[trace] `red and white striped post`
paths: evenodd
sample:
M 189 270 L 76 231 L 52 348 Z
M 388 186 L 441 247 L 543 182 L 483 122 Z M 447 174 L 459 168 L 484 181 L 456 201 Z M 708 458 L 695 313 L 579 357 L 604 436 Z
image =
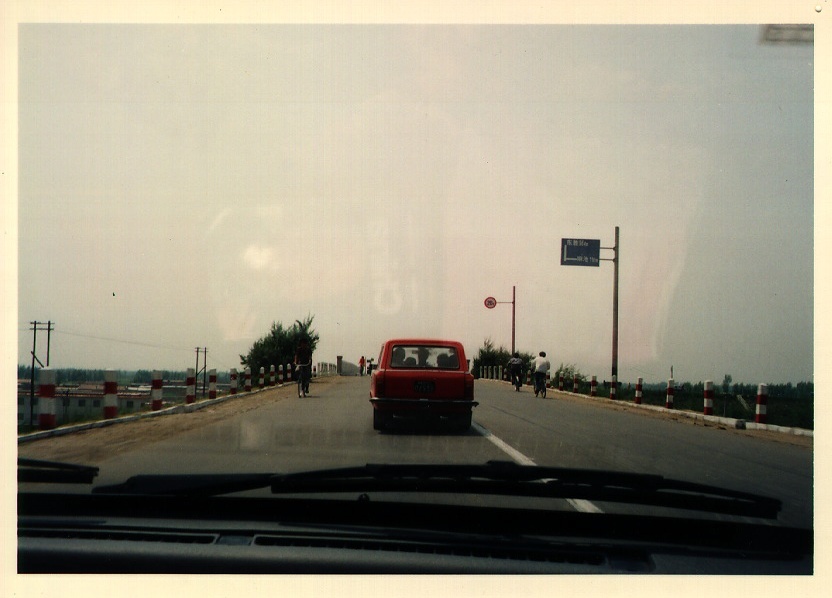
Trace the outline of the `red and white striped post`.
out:
M 191 404 L 195 402 L 196 392 L 196 385 L 195 368 L 188 368 L 186 372 L 186 404 Z
M 245 370 L 245 375 L 244 386 L 245 392 L 251 392 L 252 388 L 251 379 L 251 368 L 247 367 Z
M 594 397 L 595 396 L 597 396 L 597 376 L 593 375 L 591 378 L 590 395 Z
M 546 384 L 547 388 L 551 388 L 551 372 L 547 371 L 546 376 Z
M 104 419 L 111 419 L 117 417 L 118 413 L 118 376 L 116 370 L 106 370 L 104 373 L 104 398 L 103 415 Z
M 617 399 L 617 388 L 618 384 L 616 375 L 613 375 L 612 378 L 610 389 L 610 399 L 615 400 Z
M 259 370 L 259 389 L 263 389 L 265 385 L 265 367 L 261 366 Z
M 151 396 L 151 407 L 152 411 L 159 411 L 162 407 L 162 389 L 163 387 L 162 372 L 155 369 L 152 373 L 151 390 L 150 394 Z
M 643 396 L 643 378 L 638 376 L 636 387 L 634 400 L 635 404 L 641 404 Z
M 574 375 L 573 384 L 573 391 L 574 393 L 578 393 L 579 387 L 579 382 L 578 375 L 576 374 Z
M 217 370 L 212 368 L 209 372 L 209 399 L 217 399 Z
M 238 381 L 238 374 L 236 369 L 232 368 L 229 375 L 230 383 L 229 390 L 232 395 L 237 393 Z
M 285 367 L 284 374 L 284 382 L 288 382 L 290 380 L 290 376 L 292 372 L 292 369 L 291 364 L 287 363 Z
M 766 423 L 767 415 L 767 410 L 768 388 L 766 384 L 759 384 L 756 399 L 756 407 L 755 422 L 760 423 Z
M 313 378 L 317 377 L 317 365 L 314 365 L 312 369 L 312 376 Z
M 707 380 L 704 384 L 704 402 L 703 415 L 713 415 L 714 397 L 714 386 L 713 381 Z
M 279 364 L 278 369 L 278 380 L 283 381 L 285 381 L 284 372 L 284 366 Z
M 270 365 L 269 382 L 269 386 L 275 386 L 276 382 L 276 369 L 274 365 Z
M 53 429 L 57 426 L 56 415 L 56 401 L 55 397 L 56 379 L 56 371 L 49 368 L 42 368 L 39 373 L 38 404 L 38 426 L 40 430 L 46 430 Z
M 563 391 L 564 389 L 564 378 L 563 374 L 560 374 L 559 377 L 559 382 L 558 389 L 559 391 Z
M 666 409 L 673 409 L 673 402 L 675 390 L 675 382 L 673 379 L 669 379 L 667 384 L 666 399 Z

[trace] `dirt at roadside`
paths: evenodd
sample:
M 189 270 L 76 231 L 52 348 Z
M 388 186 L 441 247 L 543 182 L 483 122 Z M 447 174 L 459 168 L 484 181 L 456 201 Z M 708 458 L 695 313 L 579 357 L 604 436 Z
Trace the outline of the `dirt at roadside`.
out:
M 647 417 L 652 417 L 684 424 L 717 429 L 747 437 L 753 437 L 793 445 L 813 448 L 813 437 L 765 430 L 745 429 L 738 429 L 722 423 L 696 419 L 673 410 L 655 410 L 642 408 L 624 401 L 614 402 L 607 400 L 601 400 L 555 391 L 549 391 L 547 398 L 583 403 L 614 410 L 634 412 Z
M 248 395 L 235 397 L 190 413 L 180 413 L 140 419 L 136 421 L 126 422 L 18 444 L 18 456 L 22 457 L 94 465 L 101 461 L 135 449 L 139 445 L 149 444 L 221 421 L 226 418 L 258 408 L 268 404 L 291 399 L 297 400 L 296 385 L 288 384 L 284 386 Z M 313 382 L 312 390 L 339 383 L 343 380 L 338 377 L 322 377 Z

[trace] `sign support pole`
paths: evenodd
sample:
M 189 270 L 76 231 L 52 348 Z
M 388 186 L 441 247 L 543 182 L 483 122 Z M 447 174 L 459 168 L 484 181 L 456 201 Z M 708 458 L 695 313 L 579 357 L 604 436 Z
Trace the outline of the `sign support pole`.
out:
M 600 247 L 600 240 L 590 239 L 569 239 L 565 238 L 561 240 L 561 266 L 598 266 L 601 261 L 612 261 L 614 265 L 613 312 L 612 347 L 612 372 L 613 382 L 617 382 L 618 368 L 618 312 L 620 249 L 619 244 L 619 227 L 615 226 L 615 245 L 611 247 Z M 613 250 L 615 256 L 611 259 L 599 257 L 600 249 Z
M 516 288 L 517 287 L 513 286 L 512 297 L 512 356 L 515 352 L 515 324 L 516 302 Z
M 614 380 L 617 380 L 618 370 L 618 308 L 619 286 L 619 227 L 615 226 L 615 237 L 614 256 L 613 260 L 614 264 L 614 278 L 613 301 L 613 321 L 612 344 L 612 375 Z
M 511 351 L 513 355 L 515 351 L 515 332 L 516 328 L 515 324 L 516 304 L 516 286 L 512 286 L 512 301 L 510 302 L 512 306 L 512 347 Z M 498 301 L 493 297 L 487 297 L 484 302 L 485 307 L 492 310 L 496 305 L 510 303 L 506 301 Z

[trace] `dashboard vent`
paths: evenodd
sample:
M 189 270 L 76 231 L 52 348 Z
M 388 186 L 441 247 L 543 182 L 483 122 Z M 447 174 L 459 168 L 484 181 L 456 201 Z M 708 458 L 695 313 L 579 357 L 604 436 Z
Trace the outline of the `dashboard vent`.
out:
M 397 541 L 377 539 L 315 538 L 296 536 L 292 537 L 259 535 L 254 538 L 254 545 L 308 548 L 323 548 L 429 554 L 434 555 L 538 562 L 561 563 L 600 566 L 607 564 L 607 559 L 603 551 L 569 549 L 557 546 L 534 548 L 514 548 L 506 546 L 483 545 L 466 543 L 442 544 L 413 541 Z
M 123 531 L 119 530 L 89 530 L 67 529 L 29 529 L 18 530 L 18 537 L 90 540 L 107 541 L 159 542 L 166 543 L 197 544 L 213 544 L 216 540 L 216 535 L 210 534 L 201 534 Z

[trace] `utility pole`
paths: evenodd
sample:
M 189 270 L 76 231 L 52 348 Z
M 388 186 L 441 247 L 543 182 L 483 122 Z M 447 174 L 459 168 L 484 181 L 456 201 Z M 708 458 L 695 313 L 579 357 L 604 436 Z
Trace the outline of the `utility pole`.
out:
M 201 349 L 200 347 L 196 347 L 196 356 L 195 375 L 195 379 L 198 379 L 201 371 L 203 375 L 203 394 L 202 392 L 203 399 L 206 395 L 206 386 L 207 364 L 207 347 Z M 203 367 L 200 371 L 199 364 L 199 360 L 200 352 L 203 352 Z
M 203 391 L 202 395 L 204 399 L 206 396 L 206 388 L 207 366 L 207 347 L 204 347 L 203 352 Z
M 47 323 L 47 328 L 38 327 L 43 325 L 43 322 L 33 321 L 29 323 L 32 325 L 33 337 L 33 348 L 31 352 L 32 358 L 30 385 L 30 425 L 34 425 L 34 403 L 36 378 L 35 373 L 35 361 L 43 368 L 43 363 L 39 360 L 36 354 L 37 331 L 48 331 L 47 352 L 47 362 L 46 367 L 49 367 L 49 357 L 51 342 L 51 337 L 52 323 L 50 319 Z

